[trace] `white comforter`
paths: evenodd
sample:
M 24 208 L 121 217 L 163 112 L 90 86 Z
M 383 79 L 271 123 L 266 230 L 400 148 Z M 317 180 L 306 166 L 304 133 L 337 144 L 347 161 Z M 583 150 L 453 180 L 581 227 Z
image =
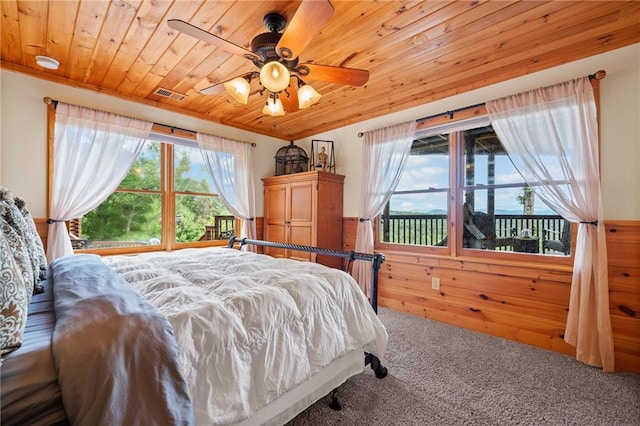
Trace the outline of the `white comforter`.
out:
M 386 348 L 387 336 L 385 329 L 354 280 L 344 272 L 312 263 L 295 261 L 224 248 L 207 248 L 143 254 L 135 256 L 110 256 L 102 259 L 118 272 L 168 318 L 173 327 L 181 353 L 181 367 L 189 385 L 197 423 L 203 425 L 236 423 L 246 418 L 260 408 L 307 379 L 334 360 L 352 350 L 360 348 L 381 358 Z

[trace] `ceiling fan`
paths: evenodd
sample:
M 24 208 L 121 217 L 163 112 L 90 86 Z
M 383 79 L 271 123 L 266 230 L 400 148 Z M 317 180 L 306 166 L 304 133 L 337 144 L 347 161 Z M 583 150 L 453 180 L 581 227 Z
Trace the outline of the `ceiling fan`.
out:
M 168 19 L 169 27 L 251 61 L 259 69 L 229 79 L 200 90 L 201 94 L 216 94 L 225 90 L 237 101 L 243 104 L 247 104 L 252 79 L 258 78 L 263 87 L 260 93 L 267 92 L 267 99 L 263 112 L 272 116 L 284 115 L 284 111 L 293 112 L 307 107 L 318 101 L 321 95 L 310 86 L 304 83 L 303 78 L 327 82 L 357 86 L 365 85 L 369 78 L 369 70 L 358 69 L 309 63 L 299 63 L 299 56 L 302 51 L 320 32 L 335 12 L 333 6 L 328 0 L 303 0 L 288 25 L 284 16 L 278 13 L 270 13 L 264 16 L 263 23 L 269 32 L 261 33 L 252 39 L 251 51 L 179 19 Z

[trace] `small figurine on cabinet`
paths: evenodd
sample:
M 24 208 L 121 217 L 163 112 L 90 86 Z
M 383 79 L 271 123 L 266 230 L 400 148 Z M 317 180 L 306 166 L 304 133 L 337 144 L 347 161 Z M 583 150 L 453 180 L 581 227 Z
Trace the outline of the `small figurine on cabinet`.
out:
M 322 146 L 319 153 L 318 154 L 318 160 L 317 167 L 321 168 L 322 171 L 326 171 L 328 154 L 326 152 L 326 147 Z

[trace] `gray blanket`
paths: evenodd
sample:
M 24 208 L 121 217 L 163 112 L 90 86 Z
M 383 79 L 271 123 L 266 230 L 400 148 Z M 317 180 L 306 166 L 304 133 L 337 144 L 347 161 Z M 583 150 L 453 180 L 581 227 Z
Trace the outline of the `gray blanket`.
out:
M 186 384 L 178 365 L 178 349 L 171 326 L 165 318 L 116 273 L 102 262 L 98 256 L 85 254 L 60 258 L 51 264 L 53 281 L 56 324 L 53 335 L 52 348 L 66 412 L 73 425 L 194 425 L 193 412 Z

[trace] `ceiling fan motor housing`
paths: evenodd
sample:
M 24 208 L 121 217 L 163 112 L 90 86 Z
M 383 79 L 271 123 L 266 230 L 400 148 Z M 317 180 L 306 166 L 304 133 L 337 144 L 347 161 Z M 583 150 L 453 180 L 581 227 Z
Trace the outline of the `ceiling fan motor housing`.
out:
M 262 62 L 253 61 L 255 65 L 259 68 L 266 63 L 272 61 L 279 61 L 290 70 L 293 71 L 298 64 L 299 60 L 297 57 L 292 60 L 286 60 L 280 57 L 276 51 L 276 47 L 282 35 L 281 31 L 286 27 L 286 20 L 281 14 L 275 13 L 270 13 L 264 16 L 263 22 L 264 26 L 269 30 L 269 32 L 258 34 L 251 42 L 251 50 L 261 58 Z
M 265 15 L 263 19 L 263 23 L 267 30 L 271 32 L 275 32 L 277 33 L 281 31 L 285 28 L 286 24 L 286 20 L 283 15 L 273 12 Z

